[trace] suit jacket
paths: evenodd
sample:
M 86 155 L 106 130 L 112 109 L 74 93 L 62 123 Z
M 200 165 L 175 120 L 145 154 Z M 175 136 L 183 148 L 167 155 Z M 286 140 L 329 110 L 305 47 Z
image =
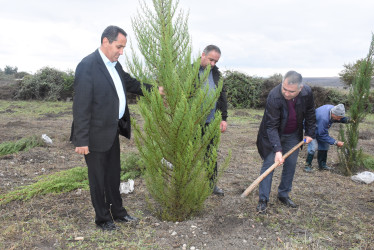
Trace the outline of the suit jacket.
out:
M 260 126 L 257 137 L 257 142 L 256 142 L 258 151 L 262 159 L 266 158 L 271 152 L 283 151 L 280 139 L 286 126 L 288 119 L 288 105 L 281 91 L 282 84 L 279 84 L 271 90 L 267 98 L 265 111 Z M 315 139 L 315 128 L 316 120 L 313 94 L 311 88 L 305 84 L 298 96 L 295 107 L 296 113 L 298 133 L 299 140 L 301 141 L 303 137 L 303 128 L 306 130 L 304 135 Z
M 76 69 L 74 86 L 73 121 L 71 139 L 75 147 L 88 146 L 90 151 L 104 152 L 109 150 L 113 144 L 114 140 L 118 133 L 128 138 L 131 138 L 131 130 L 130 115 L 127 103 L 128 98 L 126 97 L 126 106 L 124 116 L 120 119 L 118 118 L 119 110 L 119 100 L 114 83 L 107 68 L 102 59 L 98 50 L 84 58 L 78 65 Z M 140 95 L 143 95 L 141 88 L 141 83 L 124 71 L 120 63 L 117 61 L 116 69 L 121 79 L 124 90 L 126 96 L 128 92 Z M 149 90 L 153 85 L 143 84 Z

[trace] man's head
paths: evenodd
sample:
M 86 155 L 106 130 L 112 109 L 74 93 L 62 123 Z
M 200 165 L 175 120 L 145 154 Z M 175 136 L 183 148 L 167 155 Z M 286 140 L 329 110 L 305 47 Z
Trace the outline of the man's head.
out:
M 345 115 L 345 108 L 343 104 L 339 104 L 337 105 L 331 109 L 331 117 L 333 120 L 340 121 Z
M 221 51 L 220 50 L 217 46 L 213 45 L 208 45 L 204 50 L 201 57 L 201 65 L 204 69 L 209 63 L 211 66 L 211 68 L 213 68 L 219 60 L 221 55 Z
M 126 45 L 127 41 L 127 33 L 122 29 L 116 26 L 108 26 L 104 31 L 102 34 L 101 39 L 101 47 L 100 47 L 102 51 L 108 59 L 112 62 L 118 61 L 119 56 L 123 54 L 123 50 Z
M 301 74 L 300 74 L 295 71 L 290 71 L 288 72 L 287 72 L 283 79 L 282 85 L 282 89 L 281 90 L 283 95 L 286 100 L 290 100 L 294 98 L 299 94 L 303 87 Z

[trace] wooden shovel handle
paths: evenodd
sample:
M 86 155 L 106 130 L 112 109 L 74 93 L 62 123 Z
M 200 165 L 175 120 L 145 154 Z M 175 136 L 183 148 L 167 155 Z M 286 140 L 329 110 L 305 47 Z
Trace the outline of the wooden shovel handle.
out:
M 241 195 L 242 198 L 246 197 L 261 181 L 271 172 L 277 167 L 281 165 L 278 161 L 271 166 L 262 174 L 244 191 Z M 305 138 L 304 140 L 300 142 L 285 154 L 284 154 L 282 158 L 285 160 L 288 156 L 292 154 L 292 153 L 303 145 L 305 141 Z

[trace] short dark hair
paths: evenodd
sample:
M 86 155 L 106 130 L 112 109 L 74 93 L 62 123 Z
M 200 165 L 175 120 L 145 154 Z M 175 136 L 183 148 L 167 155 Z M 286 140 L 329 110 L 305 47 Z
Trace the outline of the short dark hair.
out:
M 285 79 L 288 79 L 288 84 L 298 84 L 298 87 L 302 87 L 303 86 L 302 81 L 302 75 L 295 71 L 288 71 L 285 75 L 283 79 L 283 83 Z
M 101 45 L 105 36 L 109 41 L 109 43 L 113 43 L 112 42 L 117 40 L 118 34 L 120 33 L 126 37 L 127 37 L 127 33 L 121 28 L 113 25 L 109 26 L 103 31 L 101 38 Z
M 215 51 L 221 55 L 221 52 L 218 46 L 214 45 L 208 45 L 203 51 L 204 54 L 205 52 L 205 55 L 209 54 L 210 52 L 214 50 Z

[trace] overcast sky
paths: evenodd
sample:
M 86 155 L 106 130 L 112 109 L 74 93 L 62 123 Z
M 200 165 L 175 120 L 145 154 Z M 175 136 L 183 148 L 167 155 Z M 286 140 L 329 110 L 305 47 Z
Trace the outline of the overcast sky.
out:
M 266 77 L 276 73 L 284 74 L 291 69 L 298 71 L 305 77 L 337 76 L 343 68 L 343 64 L 351 63 L 366 56 L 374 29 L 374 0 L 368 0 L 208 0 L 180 0 L 179 8 L 189 13 L 188 20 L 193 49 L 196 56 L 207 44 L 215 44 L 221 48 L 222 56 L 217 65 L 223 70 L 238 70 L 247 74 Z M 136 0 L 0 0 L 0 69 L 7 65 L 18 67 L 18 71 L 33 73 L 47 65 L 63 71 L 74 70 L 81 59 L 99 47 L 101 33 L 109 25 L 121 26 L 128 34 L 128 38 L 136 45 L 136 41 L 131 25 L 131 17 L 136 16 L 140 3 Z M 153 1 L 145 0 L 151 6 Z

